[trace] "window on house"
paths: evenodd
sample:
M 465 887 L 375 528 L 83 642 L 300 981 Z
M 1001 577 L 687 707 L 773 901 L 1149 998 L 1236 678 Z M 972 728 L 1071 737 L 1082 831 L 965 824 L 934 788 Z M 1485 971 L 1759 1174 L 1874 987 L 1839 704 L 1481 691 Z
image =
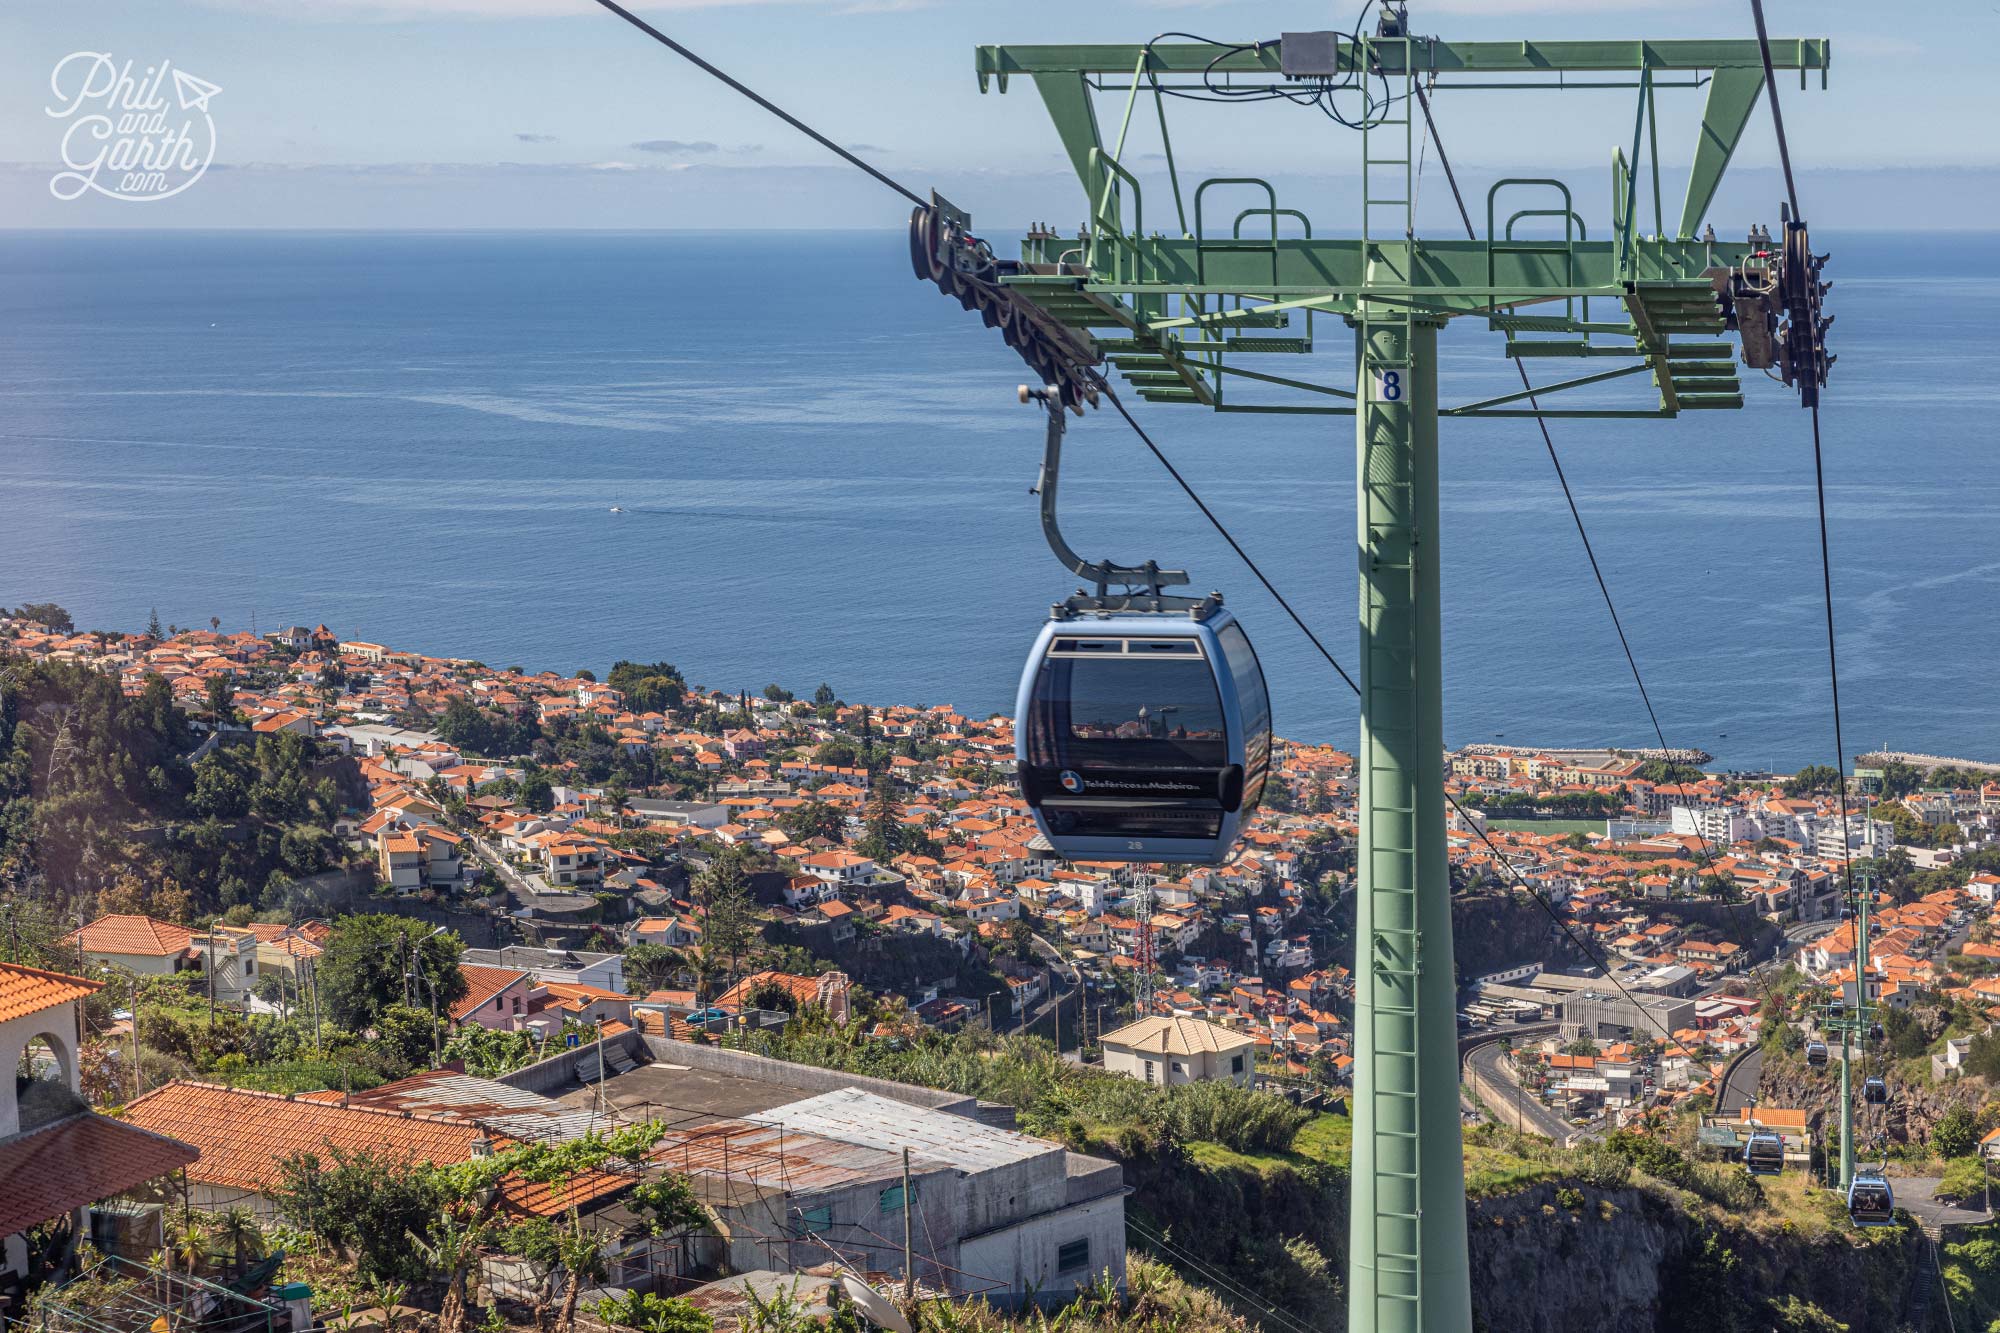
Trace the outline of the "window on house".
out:
M 1144 1062 L 1144 1081 L 1151 1083 L 1156 1082 L 1156 1067 L 1155 1062 L 1149 1060 Z
M 1083 1238 L 1064 1244 L 1058 1249 L 1057 1266 L 1058 1272 L 1067 1273 L 1087 1269 L 1090 1262 L 1088 1238 Z
M 1233 1057 L 1232 1064 L 1232 1073 L 1239 1074 L 1244 1071 L 1244 1057 L 1240 1054 Z
M 805 1233 L 822 1233 L 828 1231 L 832 1225 L 831 1206 L 824 1206 L 802 1212 L 801 1217 L 802 1227 Z
M 900 1184 L 881 1191 L 878 1200 L 879 1212 L 886 1214 L 900 1211 L 904 1206 L 904 1188 Z M 912 1193 L 913 1197 L 915 1193 L 914 1187 Z

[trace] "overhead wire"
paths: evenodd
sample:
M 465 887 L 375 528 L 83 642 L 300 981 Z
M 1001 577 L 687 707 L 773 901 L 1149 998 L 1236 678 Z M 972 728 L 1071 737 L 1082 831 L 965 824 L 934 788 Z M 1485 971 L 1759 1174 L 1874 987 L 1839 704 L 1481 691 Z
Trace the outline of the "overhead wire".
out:
M 1133 416 L 1104 377 L 1092 371 L 1092 380 L 1153 454 L 1350 689 L 1359 696 L 1361 687 L 1293 608 Z M 906 198 L 924 207 L 928 204 L 921 197 L 687 48 L 612 0 L 596 0 L 602 6 L 677 53 Z M 1613 975 L 1607 960 L 1582 939 L 1543 894 L 1526 881 L 1483 828 L 1449 792 L 1444 793 L 1446 800 L 1494 855 L 1495 861 L 1532 900 L 1540 905 L 1577 949 L 1603 967 L 1613 987 L 1671 1041 L 1670 1032 Z M 1371 0 L 1362 13 L 1373 7 Z
M 1245 1287 L 1241 1279 L 1234 1279 L 1218 1272 L 1212 1264 L 1196 1258 L 1160 1234 L 1136 1220 L 1128 1212 L 1125 1219 L 1127 1228 L 1136 1234 L 1149 1246 L 1177 1260 L 1210 1283 L 1276 1321 L 1290 1333 L 1317 1333 L 1311 1327 L 1273 1303 L 1271 1299 Z
M 678 54 L 718 80 L 784 121 L 835 154 L 919 206 L 928 206 L 929 201 L 730 75 L 613 0 L 596 0 L 601 6 Z

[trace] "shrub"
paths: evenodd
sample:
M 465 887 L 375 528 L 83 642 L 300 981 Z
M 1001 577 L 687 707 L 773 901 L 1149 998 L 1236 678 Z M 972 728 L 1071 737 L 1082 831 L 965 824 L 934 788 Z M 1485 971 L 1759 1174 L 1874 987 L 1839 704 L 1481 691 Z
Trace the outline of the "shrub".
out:
M 1976 1147 L 1978 1139 L 1976 1118 L 1971 1109 L 1962 1103 L 1951 1106 L 1933 1127 L 1930 1137 L 1932 1147 L 1940 1156 L 1950 1159 L 1967 1155 Z
M 649 1293 L 630 1291 L 619 1297 L 599 1300 L 597 1307 L 598 1317 L 607 1323 L 639 1330 L 643 1333 L 710 1333 L 714 1325 L 711 1317 L 687 1300 L 680 1298 L 665 1298 Z
M 1947 1162 L 1941 1182 L 1934 1192 L 1936 1199 L 1963 1200 L 1982 1194 L 1986 1188 L 1987 1180 L 1984 1164 L 1978 1157 L 1967 1156 Z
M 1239 1152 L 1289 1152 L 1300 1129 L 1312 1118 L 1312 1113 L 1272 1095 L 1251 1091 L 1226 1082 L 1213 1081 L 1172 1087 L 1163 1100 L 1162 1121 L 1169 1133 L 1177 1139 L 1214 1141 Z
M 1574 1211 L 1582 1208 L 1585 1202 L 1584 1195 L 1578 1190 L 1567 1187 L 1560 1187 L 1556 1193 L 1556 1202 L 1562 1208 Z

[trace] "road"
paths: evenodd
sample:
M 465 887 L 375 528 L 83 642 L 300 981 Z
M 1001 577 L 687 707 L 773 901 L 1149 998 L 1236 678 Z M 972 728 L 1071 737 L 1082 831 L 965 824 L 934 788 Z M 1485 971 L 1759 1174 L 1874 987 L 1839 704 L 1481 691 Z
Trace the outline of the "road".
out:
M 1720 1090 L 1717 1102 L 1718 1113 L 1725 1116 L 1734 1115 L 1745 1105 L 1754 1101 L 1761 1074 L 1763 1052 L 1761 1048 L 1753 1050 L 1731 1069 L 1728 1079 Z
M 1495 1088 L 1519 1088 L 1502 1064 L 1502 1038 L 1511 1038 L 1518 1042 L 1537 1040 L 1559 1030 L 1555 1023 L 1525 1025 L 1459 1038 L 1461 1064 L 1477 1072 L 1483 1080 Z M 1578 1136 L 1579 1131 L 1541 1104 L 1539 1100 L 1522 1092 L 1520 1096 L 1486 1100 L 1487 1109 L 1502 1123 L 1549 1138 L 1558 1144 L 1566 1144 Z
M 1536 1097 L 1521 1090 L 1503 1066 L 1504 1052 L 1496 1042 L 1477 1047 L 1466 1056 L 1466 1064 L 1487 1083 L 1496 1088 L 1514 1088 L 1517 1095 L 1510 1098 L 1487 1099 L 1487 1107 L 1501 1123 L 1547 1138 L 1559 1145 L 1566 1145 L 1578 1135 L 1578 1130 L 1544 1106 Z
M 480 838 L 474 837 L 469 840 L 478 858 L 502 883 L 518 897 L 524 895 L 532 896 L 535 891 L 519 873 L 510 866 Z
M 1932 1199 L 1932 1192 L 1940 1182 L 1939 1178 L 1917 1177 L 1892 1177 L 1891 1182 L 1897 1206 L 1909 1212 L 1919 1223 L 1933 1228 L 1972 1225 L 1993 1221 L 1993 1215 L 1980 1207 L 1984 1200 L 1977 1198 L 1967 1201 L 1970 1207 Z

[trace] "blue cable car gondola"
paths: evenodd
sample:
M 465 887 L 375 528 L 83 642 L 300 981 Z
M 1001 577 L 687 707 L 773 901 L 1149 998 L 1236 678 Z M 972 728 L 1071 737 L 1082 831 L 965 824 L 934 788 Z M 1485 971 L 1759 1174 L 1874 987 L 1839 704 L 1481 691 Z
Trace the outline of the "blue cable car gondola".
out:
M 1247 635 L 1213 597 L 1182 612 L 1060 610 L 1041 632 L 1028 661 L 1017 695 L 1017 770 L 1021 791 L 1048 842 L 1063 856 L 1086 859 L 1214 863 L 1225 858 L 1262 795 L 1270 760 L 1271 714 L 1262 672 Z
M 1885 1079 L 1878 1076 L 1871 1076 L 1864 1079 L 1863 1090 L 1864 1101 L 1869 1104 L 1885 1104 L 1888 1099 Z
M 1878 1170 L 1860 1170 L 1854 1176 L 1848 1190 L 1848 1209 L 1851 1221 L 1858 1227 L 1884 1227 L 1892 1225 L 1895 1205 L 1893 1190 L 1888 1181 Z
M 1778 1134 L 1765 1131 L 1752 1132 L 1744 1147 L 1743 1160 L 1750 1174 L 1754 1176 L 1775 1175 L 1781 1174 L 1784 1162 L 1783 1140 Z
M 1056 605 L 1027 659 L 1016 699 L 1017 777 L 1022 794 L 1050 848 L 1064 856 L 1099 860 L 1216 863 L 1225 859 L 1261 798 L 1270 764 L 1272 716 L 1262 671 L 1246 634 L 1215 593 L 1199 599 L 1162 591 L 1189 582 L 1184 571 L 1082 559 L 1061 535 L 1056 510 L 1066 400 L 1057 385 L 1021 388 L 1021 400 L 1045 405 L 1048 423 L 1038 492 L 1044 536 L 1060 563 L 1095 587 Z
M 1826 1066 L 1829 1060 L 1828 1049 L 1824 1041 L 1812 1040 L 1807 1043 L 1805 1050 L 1805 1057 L 1809 1067 L 1817 1068 Z

